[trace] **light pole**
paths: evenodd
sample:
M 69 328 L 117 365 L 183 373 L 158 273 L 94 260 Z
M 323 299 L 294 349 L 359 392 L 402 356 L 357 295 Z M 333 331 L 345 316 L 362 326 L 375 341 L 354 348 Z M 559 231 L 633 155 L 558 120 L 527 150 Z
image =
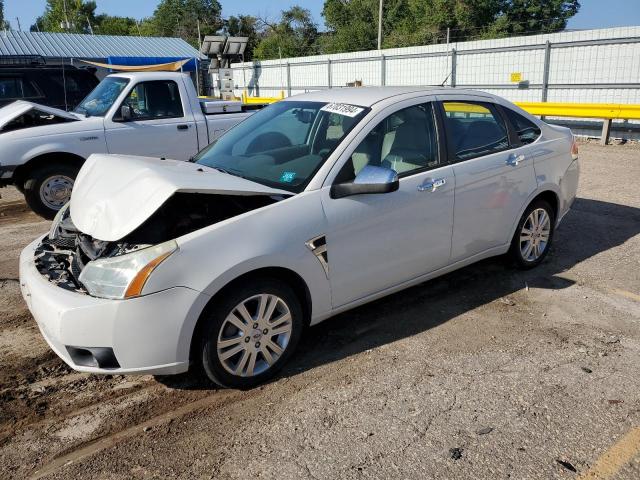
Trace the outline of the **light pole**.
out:
M 382 50 L 382 27 L 383 5 L 383 0 L 379 0 L 379 6 L 378 27 L 378 40 L 377 44 L 378 50 Z

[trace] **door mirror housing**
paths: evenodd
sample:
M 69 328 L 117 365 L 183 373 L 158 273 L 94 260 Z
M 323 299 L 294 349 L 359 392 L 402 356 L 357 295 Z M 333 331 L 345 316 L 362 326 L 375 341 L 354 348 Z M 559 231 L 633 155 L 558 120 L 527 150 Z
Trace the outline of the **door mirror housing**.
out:
M 330 191 L 330 196 L 334 199 L 363 194 L 376 194 L 389 193 L 398 190 L 399 186 L 399 179 L 396 171 L 390 168 L 366 165 L 358 174 L 353 182 L 333 185 Z
M 120 115 L 116 118 L 114 118 L 114 121 L 126 122 L 131 121 L 132 117 L 131 107 L 127 105 L 122 105 L 120 108 Z

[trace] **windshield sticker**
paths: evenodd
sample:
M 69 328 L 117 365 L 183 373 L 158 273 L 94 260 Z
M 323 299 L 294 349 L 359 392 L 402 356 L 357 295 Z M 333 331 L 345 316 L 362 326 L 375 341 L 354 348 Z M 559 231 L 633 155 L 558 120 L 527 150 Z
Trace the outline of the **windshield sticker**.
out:
M 296 176 L 296 172 L 290 172 L 284 171 L 286 172 L 283 172 L 280 178 L 280 181 L 286 183 L 292 183 Z
M 321 108 L 320 110 L 329 112 L 350 117 L 354 117 L 361 113 L 365 109 L 363 108 L 352 105 L 340 103 L 329 103 Z

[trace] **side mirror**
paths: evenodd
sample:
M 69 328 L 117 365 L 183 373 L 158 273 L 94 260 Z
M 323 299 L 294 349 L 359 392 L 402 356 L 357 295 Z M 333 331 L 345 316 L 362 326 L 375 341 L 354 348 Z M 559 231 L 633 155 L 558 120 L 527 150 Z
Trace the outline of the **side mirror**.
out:
M 120 109 L 120 114 L 117 120 L 122 122 L 126 122 L 131 121 L 132 117 L 131 107 L 127 105 L 122 105 Z
M 334 185 L 331 187 L 330 194 L 331 198 L 336 199 L 354 195 L 367 194 L 376 194 L 389 193 L 398 190 L 399 186 L 399 182 L 397 172 L 389 168 L 366 165 L 358 174 L 353 182 Z

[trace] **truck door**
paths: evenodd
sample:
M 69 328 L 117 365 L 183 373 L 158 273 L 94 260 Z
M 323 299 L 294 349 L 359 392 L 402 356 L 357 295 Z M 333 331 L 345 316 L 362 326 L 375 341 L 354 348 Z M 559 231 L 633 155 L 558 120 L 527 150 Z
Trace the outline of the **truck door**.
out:
M 196 126 L 190 106 L 186 98 L 181 98 L 179 86 L 174 80 L 143 81 L 134 86 L 121 105 L 129 108 L 130 118 L 122 118 L 122 109 L 118 108 L 112 118 L 105 120 L 106 137 L 109 153 L 136 155 L 186 160 L 197 153 L 198 145 Z

